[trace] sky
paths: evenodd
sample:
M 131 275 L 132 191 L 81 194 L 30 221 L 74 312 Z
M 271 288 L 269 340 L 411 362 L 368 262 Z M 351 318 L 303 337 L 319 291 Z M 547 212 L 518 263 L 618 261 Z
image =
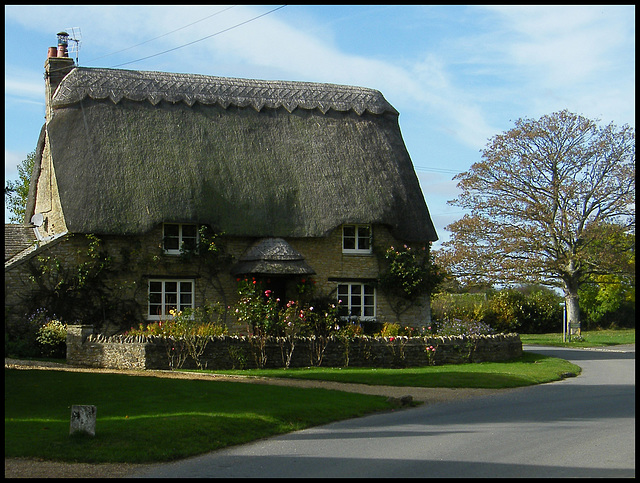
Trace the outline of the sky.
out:
M 52 4 L 47 6 L 5 5 L 5 180 L 17 180 L 19 163 L 35 148 L 44 119 L 44 68 L 48 47 L 57 46 L 57 33 L 64 30 L 80 41 L 78 51 L 70 54 L 82 66 L 185 73 L 257 79 L 318 82 L 352 85 L 376 89 L 400 112 L 400 127 L 439 238 L 434 249 L 451 236 L 444 227 L 465 215 L 460 208 L 447 203 L 459 194 L 453 177 L 481 160 L 481 153 L 492 137 L 511 129 L 518 118 L 536 119 L 564 109 L 607 124 L 635 126 L 635 5 L 624 6 L 333 5 L 73 6 Z

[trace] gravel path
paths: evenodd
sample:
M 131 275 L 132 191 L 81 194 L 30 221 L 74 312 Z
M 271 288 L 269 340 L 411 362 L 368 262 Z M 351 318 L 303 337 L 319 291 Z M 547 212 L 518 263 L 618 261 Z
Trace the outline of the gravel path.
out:
M 332 389 L 350 392 L 399 398 L 409 395 L 416 401 L 427 403 L 438 403 L 495 393 L 501 390 L 489 389 L 464 389 L 376 386 L 361 384 L 341 383 L 326 381 L 317 381 L 240 376 L 229 376 L 184 372 L 149 370 L 145 371 L 81 368 L 71 367 L 64 364 L 34 361 L 22 361 L 5 358 L 5 368 L 59 370 L 79 372 L 116 373 L 144 377 L 159 377 L 210 380 L 215 381 L 230 381 L 246 383 Z M 119 463 L 113 464 L 65 463 L 23 458 L 5 458 L 5 478 L 90 478 L 94 477 L 107 478 L 117 478 L 125 476 L 148 465 Z

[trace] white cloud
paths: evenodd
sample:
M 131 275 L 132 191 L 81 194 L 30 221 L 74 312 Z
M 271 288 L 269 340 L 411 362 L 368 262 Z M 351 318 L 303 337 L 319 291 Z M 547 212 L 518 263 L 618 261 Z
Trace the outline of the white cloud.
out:
M 634 71 L 635 47 L 634 6 L 494 6 L 485 8 L 496 14 L 501 21 L 496 36 L 502 43 L 492 43 L 492 49 L 504 53 L 504 68 L 511 72 L 521 72 L 522 91 L 530 97 L 529 105 L 538 108 L 537 112 L 522 113 L 535 116 L 564 108 L 568 108 L 589 117 L 602 117 L 608 121 L 613 120 L 618 123 L 635 122 L 635 106 L 626 99 L 616 98 L 615 91 L 628 92 L 635 83 Z M 591 112 L 585 112 L 585 108 L 595 107 Z

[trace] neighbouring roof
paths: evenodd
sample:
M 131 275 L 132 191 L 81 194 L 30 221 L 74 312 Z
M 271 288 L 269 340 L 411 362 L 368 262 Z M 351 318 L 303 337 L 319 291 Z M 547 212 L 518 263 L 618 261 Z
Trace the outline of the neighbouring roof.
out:
M 36 236 L 32 227 L 18 224 L 5 224 L 5 262 L 24 250 L 34 246 L 37 240 Z
M 437 239 L 413 166 L 400 132 L 397 113 L 378 91 L 357 87 L 300 82 L 263 81 L 180 74 L 102 69 L 74 68 L 61 83 L 53 98 L 54 113 L 47 130 L 66 225 L 70 233 L 142 234 L 161 222 L 204 222 L 229 235 L 265 237 L 296 237 L 323 236 L 342 223 L 378 223 L 388 225 L 398 239 L 423 242 Z

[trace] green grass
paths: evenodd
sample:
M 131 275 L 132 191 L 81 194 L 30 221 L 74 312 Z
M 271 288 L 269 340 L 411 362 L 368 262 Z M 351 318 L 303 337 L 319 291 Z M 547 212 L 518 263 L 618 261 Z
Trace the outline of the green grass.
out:
M 570 342 L 563 342 L 562 337 L 562 333 L 540 334 L 520 334 L 520 338 L 523 344 L 530 345 L 540 345 L 581 348 L 582 347 L 598 347 L 625 344 L 635 344 L 635 329 L 609 329 L 605 330 L 581 331 L 582 340 L 573 340 Z
M 367 368 L 318 368 L 262 369 L 215 371 L 203 371 L 220 374 L 335 381 L 336 382 L 415 387 L 472 388 L 512 388 L 560 380 L 562 373 L 569 372 L 580 373 L 580 367 L 563 360 L 532 353 L 525 352 L 522 357 L 512 361 L 420 367 L 399 369 Z
M 5 457 L 31 457 L 51 460 L 87 462 L 127 462 L 134 463 L 172 460 L 258 439 L 391 408 L 385 397 L 365 395 L 320 389 L 307 389 L 215 381 L 189 380 L 77 372 L 5 369 Z M 75 404 L 89 404 L 97 406 L 96 434 L 94 438 L 69 436 L 70 407 Z
M 385 397 L 364 395 L 339 391 L 217 381 L 190 380 L 49 370 L 5 370 L 5 457 L 29 457 L 60 461 L 137 463 L 173 460 L 300 429 L 383 410 L 391 408 Z M 224 371 L 215 372 L 274 377 L 293 377 L 379 385 L 436 387 L 509 388 L 559 380 L 564 372 L 580 373 L 580 367 L 563 360 L 527 352 L 520 359 L 503 362 L 437 366 L 403 369 L 325 368 Z M 70 407 L 75 404 L 97 405 L 96 434 L 94 438 L 69 436 Z

